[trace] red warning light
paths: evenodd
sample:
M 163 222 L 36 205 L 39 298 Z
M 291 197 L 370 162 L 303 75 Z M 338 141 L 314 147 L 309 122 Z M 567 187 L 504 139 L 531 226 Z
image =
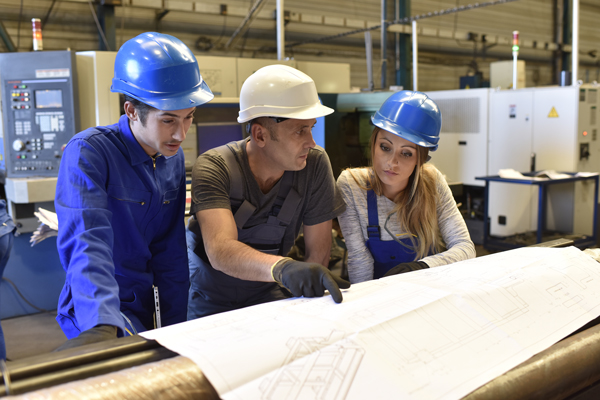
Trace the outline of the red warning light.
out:
M 588 132 L 587 131 L 583 131 L 583 136 L 587 136 L 588 134 Z

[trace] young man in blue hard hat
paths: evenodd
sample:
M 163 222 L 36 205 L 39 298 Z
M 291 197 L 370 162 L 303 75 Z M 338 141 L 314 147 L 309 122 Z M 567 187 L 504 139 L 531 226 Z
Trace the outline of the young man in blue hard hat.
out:
M 336 188 L 328 156 L 322 148 L 316 146 L 311 131 L 318 117 L 330 114 L 333 110 L 320 104 L 313 80 L 302 72 L 284 65 L 271 65 L 258 70 L 244 82 L 240 94 L 240 110 L 238 122 L 247 124 L 249 138 L 206 152 L 197 159 L 193 169 L 191 217 L 187 232 L 191 282 L 188 313 L 190 319 L 293 296 L 321 297 L 327 289 L 336 303 L 343 300 L 340 288 L 349 288 L 349 283 L 331 274 L 327 267 L 330 253 L 332 219 L 344 211 L 345 205 Z M 286 257 L 302 225 L 306 248 L 304 263 Z
M 126 42 L 117 53 L 111 91 L 125 94 L 124 114 L 117 124 L 87 129 L 73 137 L 65 148 L 58 177 L 55 204 L 60 226 L 57 243 L 61 261 L 66 271 L 66 282 L 59 299 L 57 320 L 69 340 L 61 349 L 114 338 L 154 328 L 159 316 L 163 326 L 185 321 L 189 280 L 184 228 L 185 198 L 185 171 L 183 151 L 180 146 L 192 121 L 196 107 L 211 100 L 213 95 L 201 76 L 196 59 L 188 47 L 175 37 L 157 33 L 144 33 Z M 156 287 L 160 302 L 160 315 L 155 314 Z

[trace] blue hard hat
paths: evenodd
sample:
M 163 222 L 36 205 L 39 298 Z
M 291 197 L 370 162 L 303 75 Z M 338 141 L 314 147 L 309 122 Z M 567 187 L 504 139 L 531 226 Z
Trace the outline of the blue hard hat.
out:
M 438 146 L 439 136 L 441 128 L 442 116 L 437 104 L 424 93 L 415 91 L 401 91 L 395 93 L 385 101 L 375 115 L 371 117 L 372 123 L 380 128 L 390 132 L 420 146 L 429 148 L 430 151 L 435 151 Z
M 160 110 L 178 110 L 198 106 L 212 100 L 214 96 L 206 83 L 201 76 L 196 58 L 188 47 L 178 39 L 169 35 L 152 32 L 147 32 L 125 42 L 119 50 L 116 56 L 111 91 L 122 93 Z

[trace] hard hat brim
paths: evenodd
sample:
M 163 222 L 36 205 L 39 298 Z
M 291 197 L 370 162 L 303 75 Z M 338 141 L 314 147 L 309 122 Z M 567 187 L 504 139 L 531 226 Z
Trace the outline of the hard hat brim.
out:
M 253 106 L 239 112 L 239 116 L 237 120 L 240 123 L 244 123 L 259 117 L 277 117 L 293 119 L 310 119 L 322 117 L 330 114 L 334 112 L 334 110 L 319 103 L 306 107 L 284 107 L 267 105 L 269 106 Z
M 393 134 L 409 141 L 419 146 L 429 148 L 430 151 L 435 151 L 438 147 L 439 136 L 437 137 L 431 137 L 429 142 L 423 139 L 422 135 L 415 131 L 409 128 L 403 127 L 397 124 L 390 121 L 372 116 L 371 118 L 372 124 Z
M 128 91 L 123 87 L 119 87 L 113 78 L 113 84 L 111 87 L 111 92 L 117 92 L 122 93 L 136 99 L 157 109 L 164 111 L 171 111 L 185 109 L 199 106 L 212 100 L 215 97 L 204 80 L 197 87 L 186 93 L 178 93 L 170 96 L 167 94 L 158 97 L 148 98 L 136 95 Z M 152 95 L 156 96 L 156 93 Z

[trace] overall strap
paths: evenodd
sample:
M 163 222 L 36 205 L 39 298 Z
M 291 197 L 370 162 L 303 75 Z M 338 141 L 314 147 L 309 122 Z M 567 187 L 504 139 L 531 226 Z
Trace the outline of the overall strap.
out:
M 286 226 L 290 224 L 292 220 L 297 208 L 300 203 L 302 198 L 292 186 L 295 174 L 293 171 L 285 171 L 283 176 L 282 176 L 280 185 L 276 199 L 271 210 L 271 215 L 275 217 Z
M 367 233 L 369 238 L 380 238 L 380 229 L 378 217 L 377 201 L 377 197 L 375 193 L 372 189 L 367 189 L 368 214 L 368 220 Z
M 243 184 L 241 168 L 236 159 L 234 153 L 235 151 L 231 144 L 228 144 L 214 148 L 223 158 L 227 166 L 230 173 L 230 192 L 229 194 L 232 205 L 241 203 L 234 215 L 234 219 L 238 229 L 242 229 L 244 225 L 252 215 L 257 208 L 243 197 Z

